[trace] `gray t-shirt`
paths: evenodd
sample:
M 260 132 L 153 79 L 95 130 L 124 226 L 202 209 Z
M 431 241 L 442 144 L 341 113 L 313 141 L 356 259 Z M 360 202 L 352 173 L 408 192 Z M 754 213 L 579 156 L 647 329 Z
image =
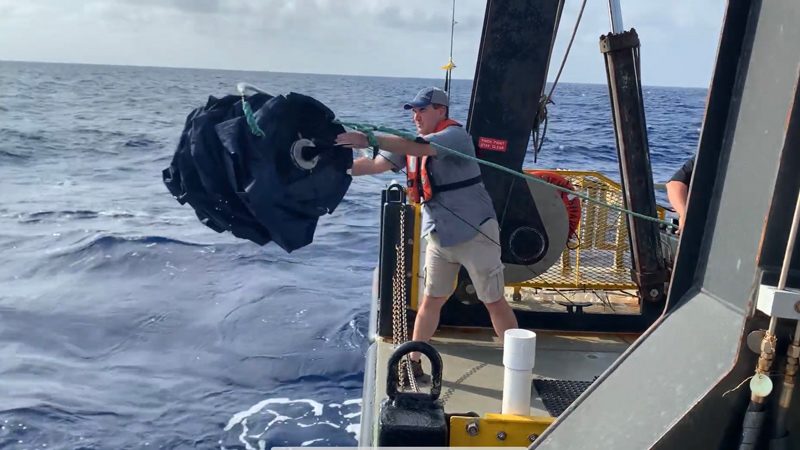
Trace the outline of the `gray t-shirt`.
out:
M 494 206 L 482 182 L 459 189 L 437 193 L 432 200 L 423 204 L 421 232 L 423 236 L 435 231 L 442 246 L 452 246 L 469 240 L 477 234 L 479 226 L 488 220 L 495 218 Z M 429 157 L 428 172 L 435 185 L 444 185 L 469 179 L 481 175 L 478 163 L 438 149 L 437 156 Z M 450 126 L 439 132 L 421 136 L 425 141 L 438 144 L 475 158 L 475 150 L 471 137 L 461 126 Z M 382 155 L 392 161 L 398 170 L 406 165 L 406 156 L 382 151 Z

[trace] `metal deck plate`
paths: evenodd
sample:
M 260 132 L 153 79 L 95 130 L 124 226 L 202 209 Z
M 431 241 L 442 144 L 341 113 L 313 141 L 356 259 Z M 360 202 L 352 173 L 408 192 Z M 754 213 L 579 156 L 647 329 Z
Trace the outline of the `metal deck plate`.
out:
M 502 408 L 502 396 L 504 373 L 502 362 L 502 345 L 490 329 L 446 329 L 439 330 L 431 342 L 441 355 L 444 365 L 442 389 L 442 398 L 445 402 L 445 411 L 449 413 L 473 411 L 481 415 L 500 412 Z M 537 336 L 536 365 L 533 371 L 533 378 L 563 380 L 583 380 L 587 385 L 607 368 L 630 344 L 634 337 L 629 335 L 607 335 L 567 334 L 539 332 Z M 393 349 L 392 343 L 381 340 L 378 344 L 375 405 L 379 405 L 386 394 L 386 363 Z M 547 416 L 549 411 L 535 386 L 531 393 L 531 416 Z M 427 359 L 423 357 L 423 366 L 427 374 L 431 372 Z M 429 384 L 422 382 L 420 388 L 427 391 Z

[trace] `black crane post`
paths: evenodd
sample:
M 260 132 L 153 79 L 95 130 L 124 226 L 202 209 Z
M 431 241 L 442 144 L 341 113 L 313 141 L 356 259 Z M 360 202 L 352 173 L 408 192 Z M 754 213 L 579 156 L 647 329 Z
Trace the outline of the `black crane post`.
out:
M 600 37 L 600 49 L 604 56 L 619 160 L 623 193 L 626 207 L 634 212 L 655 218 L 657 214 L 641 86 L 640 53 L 640 42 L 635 29 L 618 33 L 611 33 Z M 643 308 L 651 302 L 662 303 L 665 298 L 666 267 L 661 251 L 659 226 L 655 222 L 633 217 L 630 213 L 627 218 L 630 241 L 634 280 L 639 287 Z

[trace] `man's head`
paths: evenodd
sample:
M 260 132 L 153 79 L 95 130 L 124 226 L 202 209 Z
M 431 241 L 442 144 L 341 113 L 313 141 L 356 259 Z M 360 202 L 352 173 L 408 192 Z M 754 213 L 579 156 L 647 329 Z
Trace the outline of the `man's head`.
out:
M 421 90 L 411 102 L 404 104 L 404 109 L 409 110 L 413 110 L 413 119 L 419 134 L 424 135 L 432 133 L 440 121 L 448 118 L 449 102 L 449 98 L 447 93 L 440 89 L 433 87 L 429 87 Z

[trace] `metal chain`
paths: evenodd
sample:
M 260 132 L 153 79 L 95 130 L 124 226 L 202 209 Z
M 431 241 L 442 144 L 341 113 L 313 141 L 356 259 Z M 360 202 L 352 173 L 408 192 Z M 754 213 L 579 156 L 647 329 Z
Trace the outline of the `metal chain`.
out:
M 402 204 L 400 212 L 400 234 L 399 243 L 395 248 L 397 257 L 396 268 L 392 281 L 393 293 L 392 311 L 393 333 L 393 343 L 395 348 L 408 340 L 406 297 L 406 279 L 407 281 L 405 252 L 406 242 L 405 230 L 406 228 L 406 206 Z M 415 392 L 419 392 L 413 372 L 409 355 L 404 358 L 406 370 L 403 370 L 402 363 L 398 368 L 398 377 L 401 386 L 405 386 L 405 377 L 408 376 L 411 389 Z
M 453 386 L 448 389 L 445 394 L 441 396 L 441 401 L 443 405 L 446 404 L 449 399 L 455 391 L 455 387 L 461 384 L 468 378 L 476 373 L 488 365 L 489 364 L 484 362 L 479 364 L 463 374 L 463 375 L 453 382 Z

